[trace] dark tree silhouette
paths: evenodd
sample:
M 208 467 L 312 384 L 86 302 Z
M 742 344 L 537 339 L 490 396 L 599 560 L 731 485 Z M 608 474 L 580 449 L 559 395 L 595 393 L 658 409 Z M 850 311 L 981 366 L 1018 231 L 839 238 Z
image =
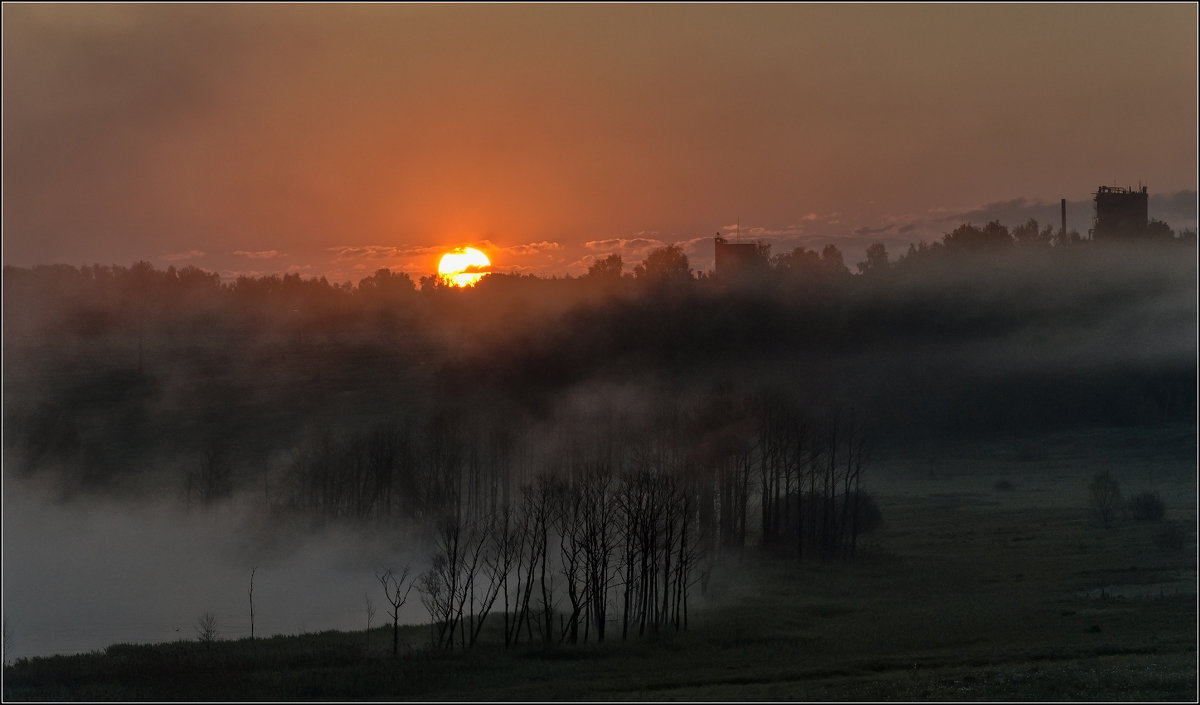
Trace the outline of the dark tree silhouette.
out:
M 414 585 L 410 577 L 410 566 L 405 566 L 398 576 L 390 568 L 383 573 L 375 575 L 381 584 L 388 602 L 391 608 L 390 613 L 393 623 L 393 657 L 397 656 L 399 648 L 398 626 L 399 618 L 399 613 Z
M 634 272 L 637 279 L 651 285 L 672 285 L 692 280 L 692 274 L 687 257 L 679 246 L 674 244 L 652 251 L 642 263 L 635 266 Z
M 943 238 L 944 245 L 952 251 L 988 251 L 1003 250 L 1012 246 L 1013 240 L 1006 227 L 997 221 L 990 221 L 982 229 L 970 224 L 961 225 Z
M 606 257 L 596 260 L 590 265 L 587 273 L 587 277 L 594 279 L 611 282 L 621 279 L 623 271 L 623 262 L 620 254 L 611 254 Z
M 875 275 L 885 272 L 891 267 L 885 245 L 877 242 L 869 246 L 866 251 L 866 260 L 857 264 L 860 274 L 867 275 Z

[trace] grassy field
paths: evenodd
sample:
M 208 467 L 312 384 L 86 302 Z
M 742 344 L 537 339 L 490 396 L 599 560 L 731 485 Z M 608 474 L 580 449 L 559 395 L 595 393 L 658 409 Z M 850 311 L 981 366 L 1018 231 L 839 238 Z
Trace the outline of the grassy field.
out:
M 1185 429 L 1059 435 L 1029 442 L 996 442 L 910 451 L 881 464 L 872 479 L 886 522 L 859 561 L 821 565 L 755 555 L 728 556 L 693 609 L 689 630 L 640 641 L 507 650 L 487 644 L 467 653 L 435 653 L 426 649 L 427 628 L 405 627 L 401 658 L 392 659 L 389 628 L 201 644 L 195 641 L 153 646 L 117 645 L 93 654 L 22 660 L 4 668 L 4 700 L 299 699 L 543 700 L 1195 700 L 1197 695 L 1196 495 L 1195 430 Z M 1118 477 L 1126 494 L 1156 490 L 1168 503 L 1165 520 L 1139 522 L 1127 517 L 1106 530 L 1088 517 L 1086 487 L 1093 473 L 1106 467 Z M 1183 530 L 1183 547 L 1161 546 L 1158 538 L 1171 523 Z

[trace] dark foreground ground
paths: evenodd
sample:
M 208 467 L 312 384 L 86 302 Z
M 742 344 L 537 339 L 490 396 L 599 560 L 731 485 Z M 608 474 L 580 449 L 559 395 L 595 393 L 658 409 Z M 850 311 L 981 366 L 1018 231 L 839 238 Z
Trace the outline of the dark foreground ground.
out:
M 880 465 L 872 479 L 886 522 L 863 557 L 852 563 L 795 565 L 791 560 L 752 555 L 728 558 L 692 611 L 690 629 L 642 641 L 512 650 L 486 645 L 466 653 L 430 653 L 425 627 L 404 628 L 400 658 L 392 658 L 390 628 L 201 644 L 194 641 L 151 646 L 118 645 L 94 654 L 23 660 L 4 667 L 4 700 L 579 700 L 1197 700 L 1196 491 L 1195 428 L 1061 434 L 1027 442 L 995 442 L 914 450 Z M 1165 519 L 1141 522 L 1127 516 L 1108 530 L 1095 525 L 1087 511 L 1087 483 L 1097 470 L 1110 468 L 1128 495 L 1150 489 L 1167 500 Z

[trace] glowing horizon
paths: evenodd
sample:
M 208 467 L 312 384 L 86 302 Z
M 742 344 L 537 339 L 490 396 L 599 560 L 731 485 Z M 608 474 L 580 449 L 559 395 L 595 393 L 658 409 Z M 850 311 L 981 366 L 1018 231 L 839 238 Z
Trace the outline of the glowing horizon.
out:
M 743 239 L 771 243 L 773 253 L 837 244 L 851 268 L 876 241 L 895 256 L 913 244 L 936 241 L 962 223 L 1058 223 L 1060 198 L 1068 201 L 1068 228 L 1088 231 L 1096 186 L 1148 184 L 1151 215 L 1177 229 L 1196 228 L 1197 6 L 1189 3 L 1045 4 L 478 4 L 190 4 L 4 3 L 4 264 L 129 264 L 138 260 L 218 272 L 223 278 L 290 273 L 354 283 L 385 266 L 428 277 L 439 255 L 464 242 L 479 247 L 511 273 L 580 276 L 597 260 L 616 253 L 631 267 L 656 248 L 679 243 L 696 271 L 712 269 L 712 233 L 739 230 Z

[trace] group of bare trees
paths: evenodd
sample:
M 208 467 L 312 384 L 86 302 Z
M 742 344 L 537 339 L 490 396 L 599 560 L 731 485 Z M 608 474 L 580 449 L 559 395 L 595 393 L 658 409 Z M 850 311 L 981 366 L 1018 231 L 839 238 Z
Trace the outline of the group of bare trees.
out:
M 633 638 L 687 627 L 689 606 L 721 556 L 736 558 L 756 543 L 778 554 L 824 560 L 855 556 L 862 535 L 879 524 L 879 511 L 861 486 L 867 459 L 866 438 L 855 415 L 834 410 L 822 417 L 809 416 L 792 398 L 776 392 L 738 398 L 726 388 L 689 404 L 664 406 L 638 424 L 640 430 L 602 413 L 592 417 L 591 427 L 538 454 L 527 447 L 529 434 L 512 434 L 501 444 L 491 432 L 475 447 L 469 434 L 437 439 L 448 426 L 432 423 L 411 438 L 407 486 L 429 503 L 419 506 L 404 500 L 417 516 L 441 517 L 427 526 L 432 553 L 425 570 L 410 579 L 429 618 L 431 643 L 437 648 L 471 648 L 485 635 L 506 645 L 574 643 Z M 395 623 L 399 592 L 395 585 L 387 589 Z M 486 426 L 459 419 L 459 430 Z M 541 468 L 529 478 L 517 466 Z
M 698 581 L 703 542 L 699 521 L 696 486 L 663 469 L 648 468 L 617 474 L 608 466 L 596 464 L 581 468 L 572 476 L 542 474 L 521 488 L 518 499 L 496 512 L 470 517 L 463 511 L 439 523 L 429 568 L 414 580 L 429 619 L 432 645 L 443 649 L 474 647 L 493 612 L 500 611 L 494 630 L 506 646 L 604 641 L 617 629 L 622 640 L 666 629 L 680 630 L 687 627 L 688 596 Z

